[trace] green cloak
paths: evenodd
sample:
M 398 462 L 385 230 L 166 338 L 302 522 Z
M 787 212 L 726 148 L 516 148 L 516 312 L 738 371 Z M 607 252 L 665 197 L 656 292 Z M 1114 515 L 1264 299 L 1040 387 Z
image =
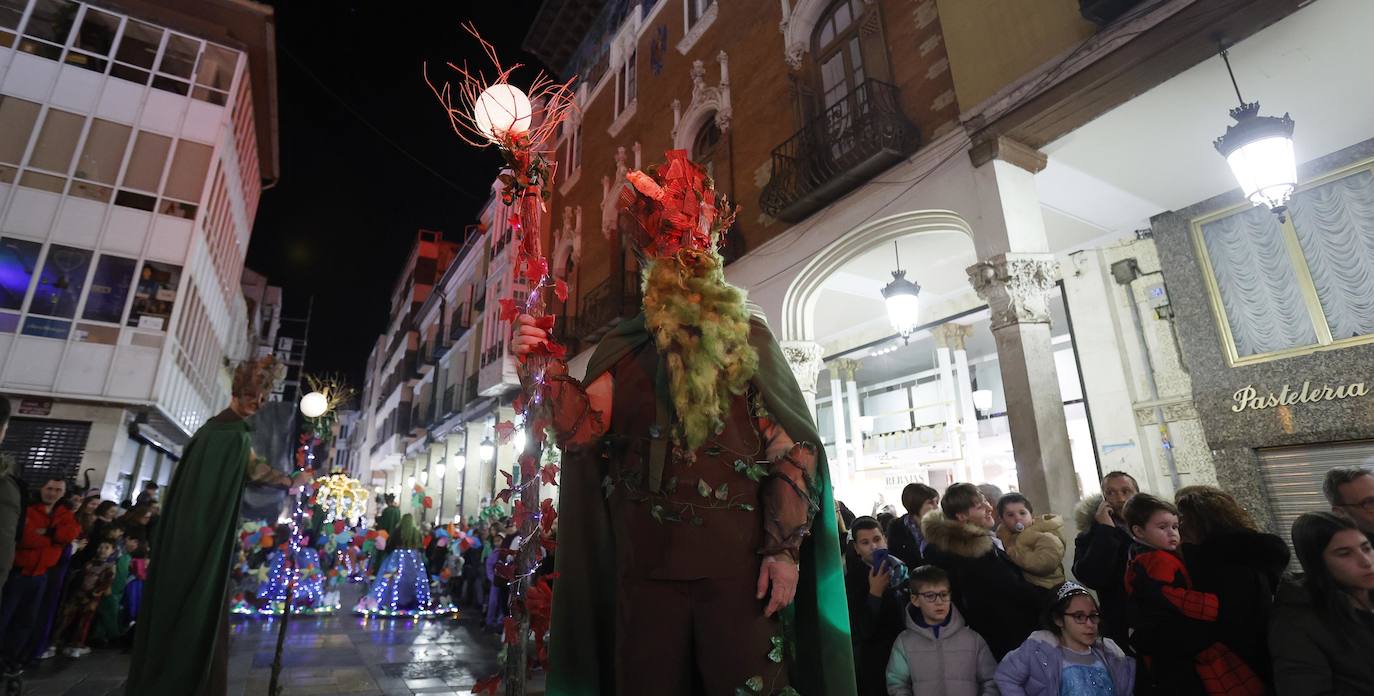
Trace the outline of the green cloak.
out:
M 203 424 L 188 443 L 164 499 L 162 515 L 151 547 L 157 550 L 151 561 L 136 631 L 131 667 L 126 689 L 128 693 L 167 696 L 199 694 L 207 690 L 218 641 L 222 639 L 220 624 L 227 610 L 230 563 L 235 550 L 239 514 L 251 448 L 251 425 L 242 419 L 220 415 Z
M 561 519 L 556 566 L 558 577 L 554 594 L 547 693 L 551 696 L 601 696 L 615 693 L 614 662 L 616 598 L 614 537 L 598 466 L 592 456 L 571 457 L 562 469 L 559 509 Z M 820 487 L 820 509 L 800 553 L 800 577 L 795 601 L 783 614 L 794 651 L 789 655 L 790 683 L 803 696 L 853 696 L 856 688 L 848 613 L 832 490 L 824 449 L 819 449 L 815 484 Z M 770 414 L 796 441 L 821 442 L 801 390 L 770 330 L 760 321 L 754 320 L 749 341 L 759 352 L 759 369 L 753 380 Z M 585 385 L 607 372 L 624 356 L 651 340 L 642 314 L 619 325 L 600 342 L 590 361 Z
M 384 508 L 378 518 L 377 525 L 379 530 L 384 530 L 389 535 L 393 534 L 399 524 L 401 515 L 399 507 L 393 507 L 384 503 Z
M 110 641 L 122 636 L 123 630 L 120 620 L 120 610 L 124 591 L 128 583 L 131 558 L 128 553 L 120 553 L 115 564 L 115 573 L 110 592 L 99 603 L 90 631 L 90 640 Z

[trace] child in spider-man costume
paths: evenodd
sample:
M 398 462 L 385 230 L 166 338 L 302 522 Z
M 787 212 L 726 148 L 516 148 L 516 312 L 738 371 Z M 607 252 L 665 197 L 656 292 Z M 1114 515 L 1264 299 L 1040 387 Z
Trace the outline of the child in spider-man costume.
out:
M 1137 681 L 1136 694 L 1228 696 L 1265 696 L 1267 689 L 1251 667 L 1212 634 L 1219 611 L 1218 595 L 1192 590 L 1192 583 L 1179 552 L 1178 509 L 1172 504 L 1148 494 L 1138 494 L 1129 501 L 1122 513 L 1136 542 L 1130 552 L 1125 579 L 1132 644 L 1140 656 L 1144 667 Z

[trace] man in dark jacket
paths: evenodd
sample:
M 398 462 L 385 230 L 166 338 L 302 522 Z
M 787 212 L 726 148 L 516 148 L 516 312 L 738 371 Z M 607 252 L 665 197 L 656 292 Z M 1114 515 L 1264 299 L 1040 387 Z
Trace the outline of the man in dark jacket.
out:
M 1021 644 L 1038 627 L 1040 611 L 1053 596 L 1026 582 L 1021 572 L 998 546 L 992 531 L 994 520 L 992 507 L 976 487 L 966 483 L 956 483 L 947 488 L 938 509 L 923 517 L 921 527 L 926 539 L 925 562 L 943 569 L 949 575 L 954 602 L 970 627 L 983 637 L 998 660 Z
M 1139 491 L 1135 478 L 1126 473 L 1115 470 L 1104 477 L 1101 484 L 1104 494 L 1090 496 L 1079 503 L 1075 513 L 1079 533 L 1075 540 L 1075 556 L 1071 572 L 1077 581 L 1097 592 L 1102 620 L 1101 632 L 1130 653 L 1124 577 L 1132 539 L 1121 516 L 1126 502 Z

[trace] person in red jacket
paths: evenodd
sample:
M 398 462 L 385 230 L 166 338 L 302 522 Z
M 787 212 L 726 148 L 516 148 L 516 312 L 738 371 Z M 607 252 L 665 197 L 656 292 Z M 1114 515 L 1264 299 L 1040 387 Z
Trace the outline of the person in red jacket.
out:
M 78 537 L 81 529 L 71 510 L 59 503 L 65 495 L 66 485 L 62 479 L 51 479 L 40 490 L 40 501 L 26 508 L 23 533 L 15 553 L 14 566 L 6 583 L 4 596 L 0 606 L 0 658 L 8 674 L 21 667 L 23 650 L 30 636 L 45 588 L 47 572 L 61 557 L 64 548 Z

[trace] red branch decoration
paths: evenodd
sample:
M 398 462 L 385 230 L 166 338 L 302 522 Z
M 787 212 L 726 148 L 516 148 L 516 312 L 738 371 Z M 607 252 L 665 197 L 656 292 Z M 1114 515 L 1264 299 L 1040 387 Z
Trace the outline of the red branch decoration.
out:
M 548 293 L 566 301 L 567 285 L 550 277 L 550 264 L 541 251 L 540 231 L 546 200 L 550 198 L 557 165 L 550 161 L 557 128 L 575 109 L 571 87 L 576 77 L 560 84 L 539 72 L 525 93 L 511 86 L 510 77 L 520 64 L 503 67 L 492 45 L 482 39 L 471 23 L 462 27 L 480 43 L 495 72 L 490 80 L 483 72 L 448 63 L 457 76 L 456 83 L 434 84 L 425 69 L 424 79 L 443 107 L 455 133 L 473 147 L 497 146 L 505 163 L 497 178 L 502 184 L 501 202 L 516 208 L 509 217 L 515 255 L 511 267 L 517 289 L 515 297 L 498 299 L 500 321 L 510 323 L 524 313 L 535 318 L 535 324 L 551 334 L 555 317 L 545 315 Z M 526 433 L 524 451 L 517 466 L 518 482 L 510 472 L 501 471 L 508 486 L 495 497 L 511 504 L 520 539 L 514 560 L 500 559 L 496 573 L 511 582 L 509 614 L 505 621 L 504 638 L 508 646 L 505 676 L 507 694 L 523 694 L 528 664 L 545 661 L 544 637 L 549 627 L 547 608 L 552 603 L 550 586 L 530 587 L 541 558 L 555 547 L 549 535 L 557 515 L 551 498 L 540 499 L 540 484 L 557 485 L 557 465 L 540 466 L 549 406 L 543 402 L 545 374 L 550 361 L 563 358 L 568 350 L 551 338 L 521 360 L 519 367 L 525 390 L 515 404 Z M 498 442 L 509 442 L 517 429 L 514 423 L 504 422 L 496 425 Z M 497 677 L 481 681 L 478 688 L 496 690 Z M 528 637 L 534 632 L 535 655 L 528 655 Z

